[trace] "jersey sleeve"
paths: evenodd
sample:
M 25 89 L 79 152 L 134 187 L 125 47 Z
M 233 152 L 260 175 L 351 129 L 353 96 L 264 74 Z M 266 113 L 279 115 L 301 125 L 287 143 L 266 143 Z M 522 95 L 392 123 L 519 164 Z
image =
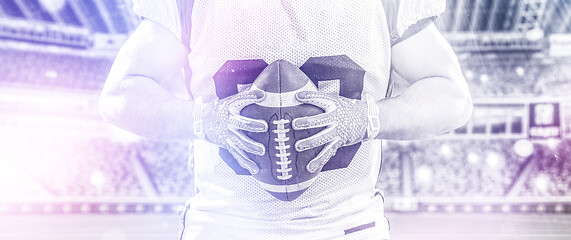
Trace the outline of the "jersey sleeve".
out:
M 391 43 L 393 44 L 403 39 L 400 39 L 409 28 L 415 28 L 414 31 L 420 31 L 426 24 L 428 22 L 436 20 L 441 13 L 446 9 L 446 0 L 385 0 L 383 3 L 391 36 Z M 414 25 L 423 25 L 419 27 Z
M 168 29 L 179 39 L 181 39 L 181 29 L 180 14 L 178 6 L 180 0 L 133 0 L 133 9 L 134 13 L 138 15 L 141 20 L 145 18 L 151 20 L 160 24 L 164 27 Z

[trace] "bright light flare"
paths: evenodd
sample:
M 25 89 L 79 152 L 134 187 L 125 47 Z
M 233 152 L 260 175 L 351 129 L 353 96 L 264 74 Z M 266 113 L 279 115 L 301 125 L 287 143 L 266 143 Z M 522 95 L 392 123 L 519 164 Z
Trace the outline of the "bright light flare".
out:
M 444 157 L 448 159 L 450 159 L 453 155 L 453 151 L 449 144 L 443 144 L 440 148 L 440 154 Z
M 479 163 L 481 159 L 480 155 L 477 154 L 473 152 L 470 152 L 467 157 L 468 162 L 471 164 L 475 164 Z
M 486 74 L 482 74 L 480 77 L 480 81 L 483 83 L 488 83 L 489 81 L 489 76 Z
M 90 177 L 90 181 L 92 185 L 99 189 L 102 189 L 106 183 L 106 177 L 103 172 L 99 171 L 96 171 L 92 173 Z
M 62 9 L 65 5 L 66 4 L 66 0 L 39 0 L 40 3 L 47 11 L 52 13 L 56 13 Z
M 556 150 L 558 146 L 561 141 L 559 139 L 553 138 L 551 138 L 547 140 L 547 144 L 548 148 L 550 148 L 552 150 Z
M 415 177 L 422 183 L 427 184 L 425 183 L 430 183 L 432 179 L 433 173 L 431 168 L 426 166 L 420 166 L 416 171 Z
M 515 71 L 516 71 L 516 74 L 520 77 L 521 77 L 525 74 L 525 70 L 524 68 L 520 66 L 521 67 L 517 67 Z
M 489 167 L 497 169 L 498 168 L 500 168 L 504 166 L 504 161 L 503 157 L 499 154 L 495 152 L 491 152 L 487 154 L 486 159 L 486 163 Z
M 546 192 L 548 187 L 549 182 L 549 178 L 545 175 L 542 174 L 542 175 L 537 176 L 534 182 L 534 187 L 538 190 L 542 192 Z
M 516 141 L 513 147 L 514 150 L 516 154 L 522 157 L 528 157 L 532 154 L 534 150 L 534 146 L 533 145 L 529 140 L 525 139 L 521 139 L 521 140 Z
M 471 70 L 467 70 L 464 75 L 466 79 L 471 80 L 474 78 L 474 74 Z

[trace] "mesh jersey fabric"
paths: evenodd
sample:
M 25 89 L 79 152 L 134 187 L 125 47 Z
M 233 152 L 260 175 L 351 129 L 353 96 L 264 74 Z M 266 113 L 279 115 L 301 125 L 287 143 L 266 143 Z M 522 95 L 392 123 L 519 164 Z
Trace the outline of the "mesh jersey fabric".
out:
M 236 91 L 246 88 L 250 81 L 247 70 L 258 65 L 263 66 L 279 59 L 286 60 L 300 67 L 309 66 L 310 70 L 324 66 L 334 66 L 314 73 L 319 91 L 342 92 L 346 83 L 361 82 L 363 88 L 346 90 L 359 95 L 366 92 L 377 100 L 384 99 L 389 83 L 392 33 L 387 22 L 384 2 L 377 0 L 321 0 L 305 1 L 283 0 L 195 0 L 192 16 L 189 62 L 192 73 L 191 90 L 194 97 L 202 97 L 206 102 L 225 97 L 222 85 L 235 84 Z M 189 208 L 184 239 L 389 239 L 388 224 L 384 216 L 383 201 L 375 187 L 381 164 L 381 140 L 373 140 L 362 143 L 356 148 L 341 148 L 338 153 L 342 158 L 333 159 L 329 170 L 320 172 L 312 186 L 298 198 L 292 201 L 278 200 L 262 189 L 254 179 L 236 167 L 218 147 L 205 141 L 195 140 L 194 145 L 194 169 L 195 183 L 199 193 L 189 201 Z M 407 27 L 422 19 L 438 15 L 444 8 L 442 4 L 427 4 L 420 0 L 401 0 L 391 6 L 398 6 L 395 23 L 397 34 L 402 34 Z M 178 12 L 172 12 L 167 16 L 161 16 L 177 6 L 161 7 L 159 1 L 135 0 L 135 13 L 164 25 L 180 38 L 180 22 L 171 18 L 178 17 Z M 363 75 L 358 79 L 332 75 L 327 69 L 338 72 L 353 71 L 363 71 Z M 361 226 L 371 226 L 372 222 L 375 226 L 353 233 L 349 230 Z M 229 65 L 232 71 L 220 74 L 221 70 Z
M 378 0 L 382 1 L 386 13 L 391 36 L 394 38 L 402 35 L 410 26 L 423 19 L 431 17 L 436 17 L 444 11 L 446 2 L 445 0 Z M 182 1 L 190 1 L 188 0 L 167 0 L 163 1 L 151 0 L 133 0 L 133 11 L 139 16 L 147 18 L 159 23 L 169 29 L 176 36 L 180 38 L 181 34 L 180 19 L 177 14 L 177 2 Z

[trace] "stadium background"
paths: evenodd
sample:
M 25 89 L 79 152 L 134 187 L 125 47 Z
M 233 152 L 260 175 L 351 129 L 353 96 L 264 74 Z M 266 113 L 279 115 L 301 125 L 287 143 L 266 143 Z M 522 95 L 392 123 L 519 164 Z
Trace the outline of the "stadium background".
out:
M 174 239 L 178 226 L 175 209 L 193 195 L 193 182 L 187 166 L 188 151 L 186 142 L 168 142 L 143 139 L 104 123 L 98 113 L 97 99 L 116 52 L 139 21 L 132 13 L 130 0 L 0 0 L 0 239 Z M 456 51 L 475 102 L 474 116 L 466 126 L 433 139 L 418 141 L 385 141 L 382 179 L 379 184 L 385 192 L 387 213 L 391 221 L 393 239 L 571 239 L 571 78 L 571 2 L 564 0 L 447 0 L 447 10 L 436 24 Z M 407 87 L 399 84 L 396 90 Z

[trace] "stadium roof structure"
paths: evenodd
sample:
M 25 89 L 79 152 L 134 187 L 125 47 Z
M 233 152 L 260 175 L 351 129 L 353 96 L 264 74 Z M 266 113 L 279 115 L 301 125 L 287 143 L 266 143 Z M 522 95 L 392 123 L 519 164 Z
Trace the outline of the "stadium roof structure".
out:
M 28 0 L 4 0 L 0 2 L 0 19 L 13 19 L 24 20 L 31 23 L 41 23 L 76 27 L 89 29 L 91 32 L 109 34 L 126 34 L 133 30 L 137 24 L 137 19 L 131 11 L 131 0 Z
M 477 52 L 488 51 L 540 51 L 545 49 L 551 35 L 566 36 L 571 35 L 571 2 L 566 0 L 447 0 L 447 10 L 436 24 L 457 51 Z M 84 49 L 102 48 L 115 49 L 121 46 L 117 42 L 134 30 L 138 23 L 138 19 L 131 10 L 132 6 L 131 0 L 1 0 L 0 5 L 0 39 L 21 40 L 29 42 Z M 55 39 L 52 35 L 64 35 Z
M 439 24 L 444 31 L 452 33 L 463 32 L 521 32 L 539 28 L 544 30 L 549 33 L 568 33 L 571 26 L 571 2 L 564 0 L 447 0 L 447 9 L 441 18 L 443 23 Z
M 571 31 L 571 2 L 566 0 L 447 0 L 447 9 L 438 22 L 437 25 L 454 47 L 456 51 L 524 51 L 529 50 L 534 51 L 545 50 L 546 42 L 550 41 L 551 36 L 567 36 Z

